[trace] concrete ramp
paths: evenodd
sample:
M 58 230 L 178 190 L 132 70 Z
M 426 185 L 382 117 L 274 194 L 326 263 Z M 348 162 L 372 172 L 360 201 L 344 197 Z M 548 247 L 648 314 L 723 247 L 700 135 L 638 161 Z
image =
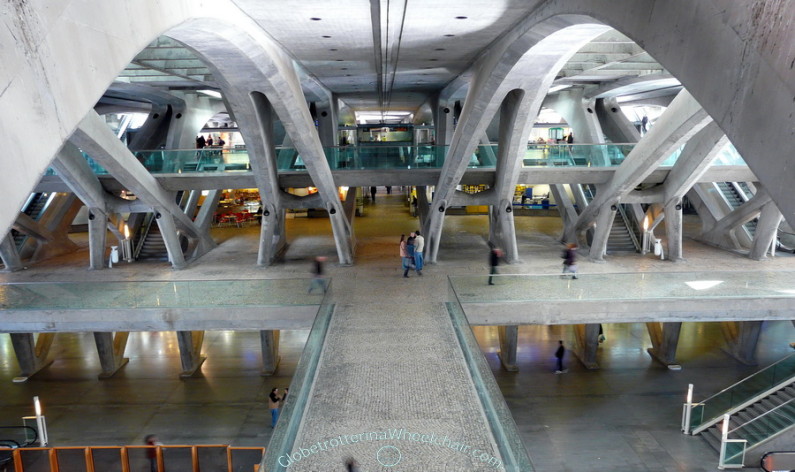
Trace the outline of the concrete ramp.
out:
M 518 470 L 505 460 L 500 438 L 505 429 L 517 429 L 510 415 L 497 419 L 497 435 L 493 410 L 483 398 L 497 392 L 497 402 L 503 417 L 508 411 L 489 370 L 487 381 L 492 382 L 491 388 L 483 388 L 482 369 L 474 377 L 466 358 L 472 359 L 472 352 L 464 353 L 454 320 L 444 303 L 414 303 L 409 295 L 402 301 L 390 299 L 381 303 L 337 305 L 332 316 L 302 419 L 289 453 L 268 450 L 268 470 L 313 471 L 342 470 L 345 459 L 353 458 L 366 470 L 435 471 L 466 470 Z M 525 464 L 529 464 L 524 448 L 518 442 Z M 477 357 L 485 366 L 485 360 L 478 349 Z

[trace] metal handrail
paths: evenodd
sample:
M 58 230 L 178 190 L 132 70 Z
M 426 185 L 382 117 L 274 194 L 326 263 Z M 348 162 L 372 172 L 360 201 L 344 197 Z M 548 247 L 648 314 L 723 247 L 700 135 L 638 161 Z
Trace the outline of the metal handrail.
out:
M 774 408 L 769 410 L 762 414 L 740 425 L 729 431 L 730 434 L 733 433 L 749 424 L 767 416 L 767 415 L 777 413 L 777 410 L 790 404 L 791 403 L 795 402 L 795 397 L 780 405 L 779 405 Z
M 788 360 L 793 357 L 795 357 L 795 353 L 789 355 L 770 365 L 744 378 L 728 387 L 701 401 L 698 403 L 705 403 L 723 393 L 739 385 L 758 374 L 776 366 L 776 365 Z

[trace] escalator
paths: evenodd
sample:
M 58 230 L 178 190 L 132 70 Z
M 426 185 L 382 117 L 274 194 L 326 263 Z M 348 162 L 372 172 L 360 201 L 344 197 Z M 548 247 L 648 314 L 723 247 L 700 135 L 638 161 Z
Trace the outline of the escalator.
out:
M 716 182 L 716 186 L 732 209 L 738 208 L 748 201 L 754 194 L 746 182 Z M 755 235 L 756 229 L 758 222 L 758 217 L 744 224 L 743 227 L 752 240 Z
M 133 259 L 145 261 L 169 261 L 168 253 L 164 239 L 159 227 L 156 221 L 155 214 L 149 213 L 144 218 L 135 235 L 132 242 L 133 248 Z M 175 196 L 175 201 L 180 209 L 184 209 L 187 203 L 189 192 L 182 191 L 178 191 Z
M 611 228 L 609 235 L 606 249 L 608 253 L 625 252 L 641 252 L 640 234 L 640 230 L 626 204 L 619 204 Z M 583 192 L 588 203 L 592 201 L 596 193 L 594 185 L 583 185 Z M 588 235 L 593 234 L 590 229 Z
M 21 213 L 25 214 L 34 220 L 39 220 L 46 209 L 51 199 L 54 194 L 48 193 L 32 193 L 21 209 Z M 12 228 L 11 233 L 16 248 L 19 252 L 23 248 L 29 236 L 26 234 L 13 229 Z
M 5 426 L 0 428 L 0 471 L 13 470 L 13 450 L 31 446 L 38 440 L 38 435 L 36 429 L 28 426 Z

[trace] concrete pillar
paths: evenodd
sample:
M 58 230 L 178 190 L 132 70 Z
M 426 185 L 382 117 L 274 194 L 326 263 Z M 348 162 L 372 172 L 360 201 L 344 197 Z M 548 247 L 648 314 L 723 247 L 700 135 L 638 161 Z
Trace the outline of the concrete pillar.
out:
M 168 253 L 169 260 L 174 269 L 180 269 L 185 267 L 186 263 L 174 220 L 172 215 L 159 208 L 155 208 L 155 218 Z
M 641 138 L 640 134 L 633 124 L 628 120 L 622 111 L 615 97 L 601 99 L 599 97 L 595 102 L 595 111 L 604 135 L 613 143 L 637 143 Z
M 439 146 L 449 146 L 452 141 L 452 138 L 454 130 L 454 117 L 452 105 L 435 98 L 433 105 L 433 114 L 435 130 L 435 143 Z
M 760 260 L 765 258 L 776 238 L 778 233 L 778 228 L 783 218 L 776 205 L 772 200 L 768 203 L 763 205 L 758 220 L 751 249 L 749 253 L 749 258 L 756 260 Z
M 124 353 L 130 332 L 117 332 L 115 335 L 111 332 L 93 332 L 102 370 L 98 377 L 101 379 L 110 378 L 124 366 L 129 362 L 129 358 L 124 358 Z
M 743 321 L 739 322 L 722 322 L 721 326 L 727 342 L 727 346 L 724 351 L 741 363 L 752 366 L 757 365 L 756 354 L 756 349 L 763 321 Z
M 193 376 L 200 368 L 203 363 L 207 358 L 201 354 L 202 345 L 205 331 L 177 331 L 177 336 L 180 352 L 180 358 L 183 371 L 181 372 L 180 377 L 185 378 Z
M 339 145 L 338 132 L 338 109 L 336 96 L 333 94 L 328 103 L 317 107 L 318 133 L 322 147 L 334 147 Z
M 89 208 L 88 222 L 89 236 L 89 254 L 90 262 L 89 267 L 93 270 L 103 269 L 107 266 L 104 259 L 107 239 L 107 215 L 101 210 L 97 208 Z
M 589 256 L 592 261 L 599 262 L 603 261 L 606 253 L 607 244 L 610 232 L 614 221 L 617 208 L 617 203 L 606 202 L 599 211 L 596 221 L 596 226 L 593 228 L 594 234 Z
M 427 195 L 427 186 L 416 186 L 417 198 L 417 216 L 419 220 L 420 224 L 423 229 L 423 234 L 428 234 L 428 226 L 427 228 L 428 221 L 429 207 L 429 203 Z
M 10 333 L 12 343 L 21 372 L 19 376 L 13 379 L 14 383 L 26 382 L 29 378 L 52 363 L 52 359 L 47 360 L 49 352 L 55 337 L 55 333 L 40 333 L 34 338 L 34 333 Z
M 184 212 L 189 218 L 194 219 L 196 211 L 201 194 L 201 190 L 190 190 L 188 194 L 187 200 L 184 207 Z
M 677 369 L 680 367 L 676 363 L 676 352 L 682 322 L 667 322 L 663 323 L 655 322 L 646 323 L 652 345 L 647 351 L 655 360 L 667 366 L 671 369 Z
M 683 222 L 681 200 L 674 200 L 666 202 L 664 210 L 665 216 L 665 228 L 667 240 L 667 247 L 668 251 L 666 255 L 667 259 L 676 262 L 683 260 L 682 226 Z
M 587 369 L 592 370 L 600 369 L 596 357 L 598 345 L 599 324 L 579 324 L 574 326 L 575 341 L 575 345 L 572 350 L 573 353 Z
M 221 190 L 216 189 L 214 190 L 210 190 L 203 203 L 195 219 L 195 223 L 199 231 L 206 233 L 208 232 L 213 220 L 213 216 L 220 200 L 221 194 Z
M 0 240 L 0 257 L 5 267 L 3 272 L 14 272 L 22 269 L 23 267 L 21 260 L 10 232 Z
M 518 325 L 507 325 L 503 326 L 498 326 L 498 330 L 500 349 L 498 354 L 503 368 L 507 371 L 514 372 L 519 370 L 517 364 L 518 332 Z
M 260 330 L 260 337 L 263 363 L 262 376 L 269 376 L 274 375 L 280 362 L 279 349 L 280 330 Z

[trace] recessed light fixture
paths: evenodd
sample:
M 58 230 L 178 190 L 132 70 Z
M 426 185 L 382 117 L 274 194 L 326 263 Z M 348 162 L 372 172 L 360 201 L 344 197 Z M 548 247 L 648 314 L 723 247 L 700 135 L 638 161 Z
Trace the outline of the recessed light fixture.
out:
M 452 34 L 446 34 L 443 36 L 448 37 L 453 37 L 456 35 Z
M 347 67 L 343 67 L 343 68 L 340 69 L 342 70 L 348 70 L 348 68 Z
M 428 61 L 434 62 L 439 60 L 435 58 L 431 58 L 433 59 L 428 59 Z
M 310 20 L 315 21 L 321 21 L 321 18 L 317 17 L 311 17 Z
M 468 19 L 468 17 L 466 16 L 456 16 L 455 19 L 461 20 Z
M 446 49 L 444 48 L 436 48 L 433 50 L 438 51 L 443 51 Z
M 337 62 L 342 62 L 345 60 L 343 59 L 336 59 Z
M 331 48 L 330 47 L 329 51 L 335 52 L 339 50 L 336 48 Z
M 329 35 L 324 35 L 323 34 L 322 38 L 328 39 L 332 37 Z

